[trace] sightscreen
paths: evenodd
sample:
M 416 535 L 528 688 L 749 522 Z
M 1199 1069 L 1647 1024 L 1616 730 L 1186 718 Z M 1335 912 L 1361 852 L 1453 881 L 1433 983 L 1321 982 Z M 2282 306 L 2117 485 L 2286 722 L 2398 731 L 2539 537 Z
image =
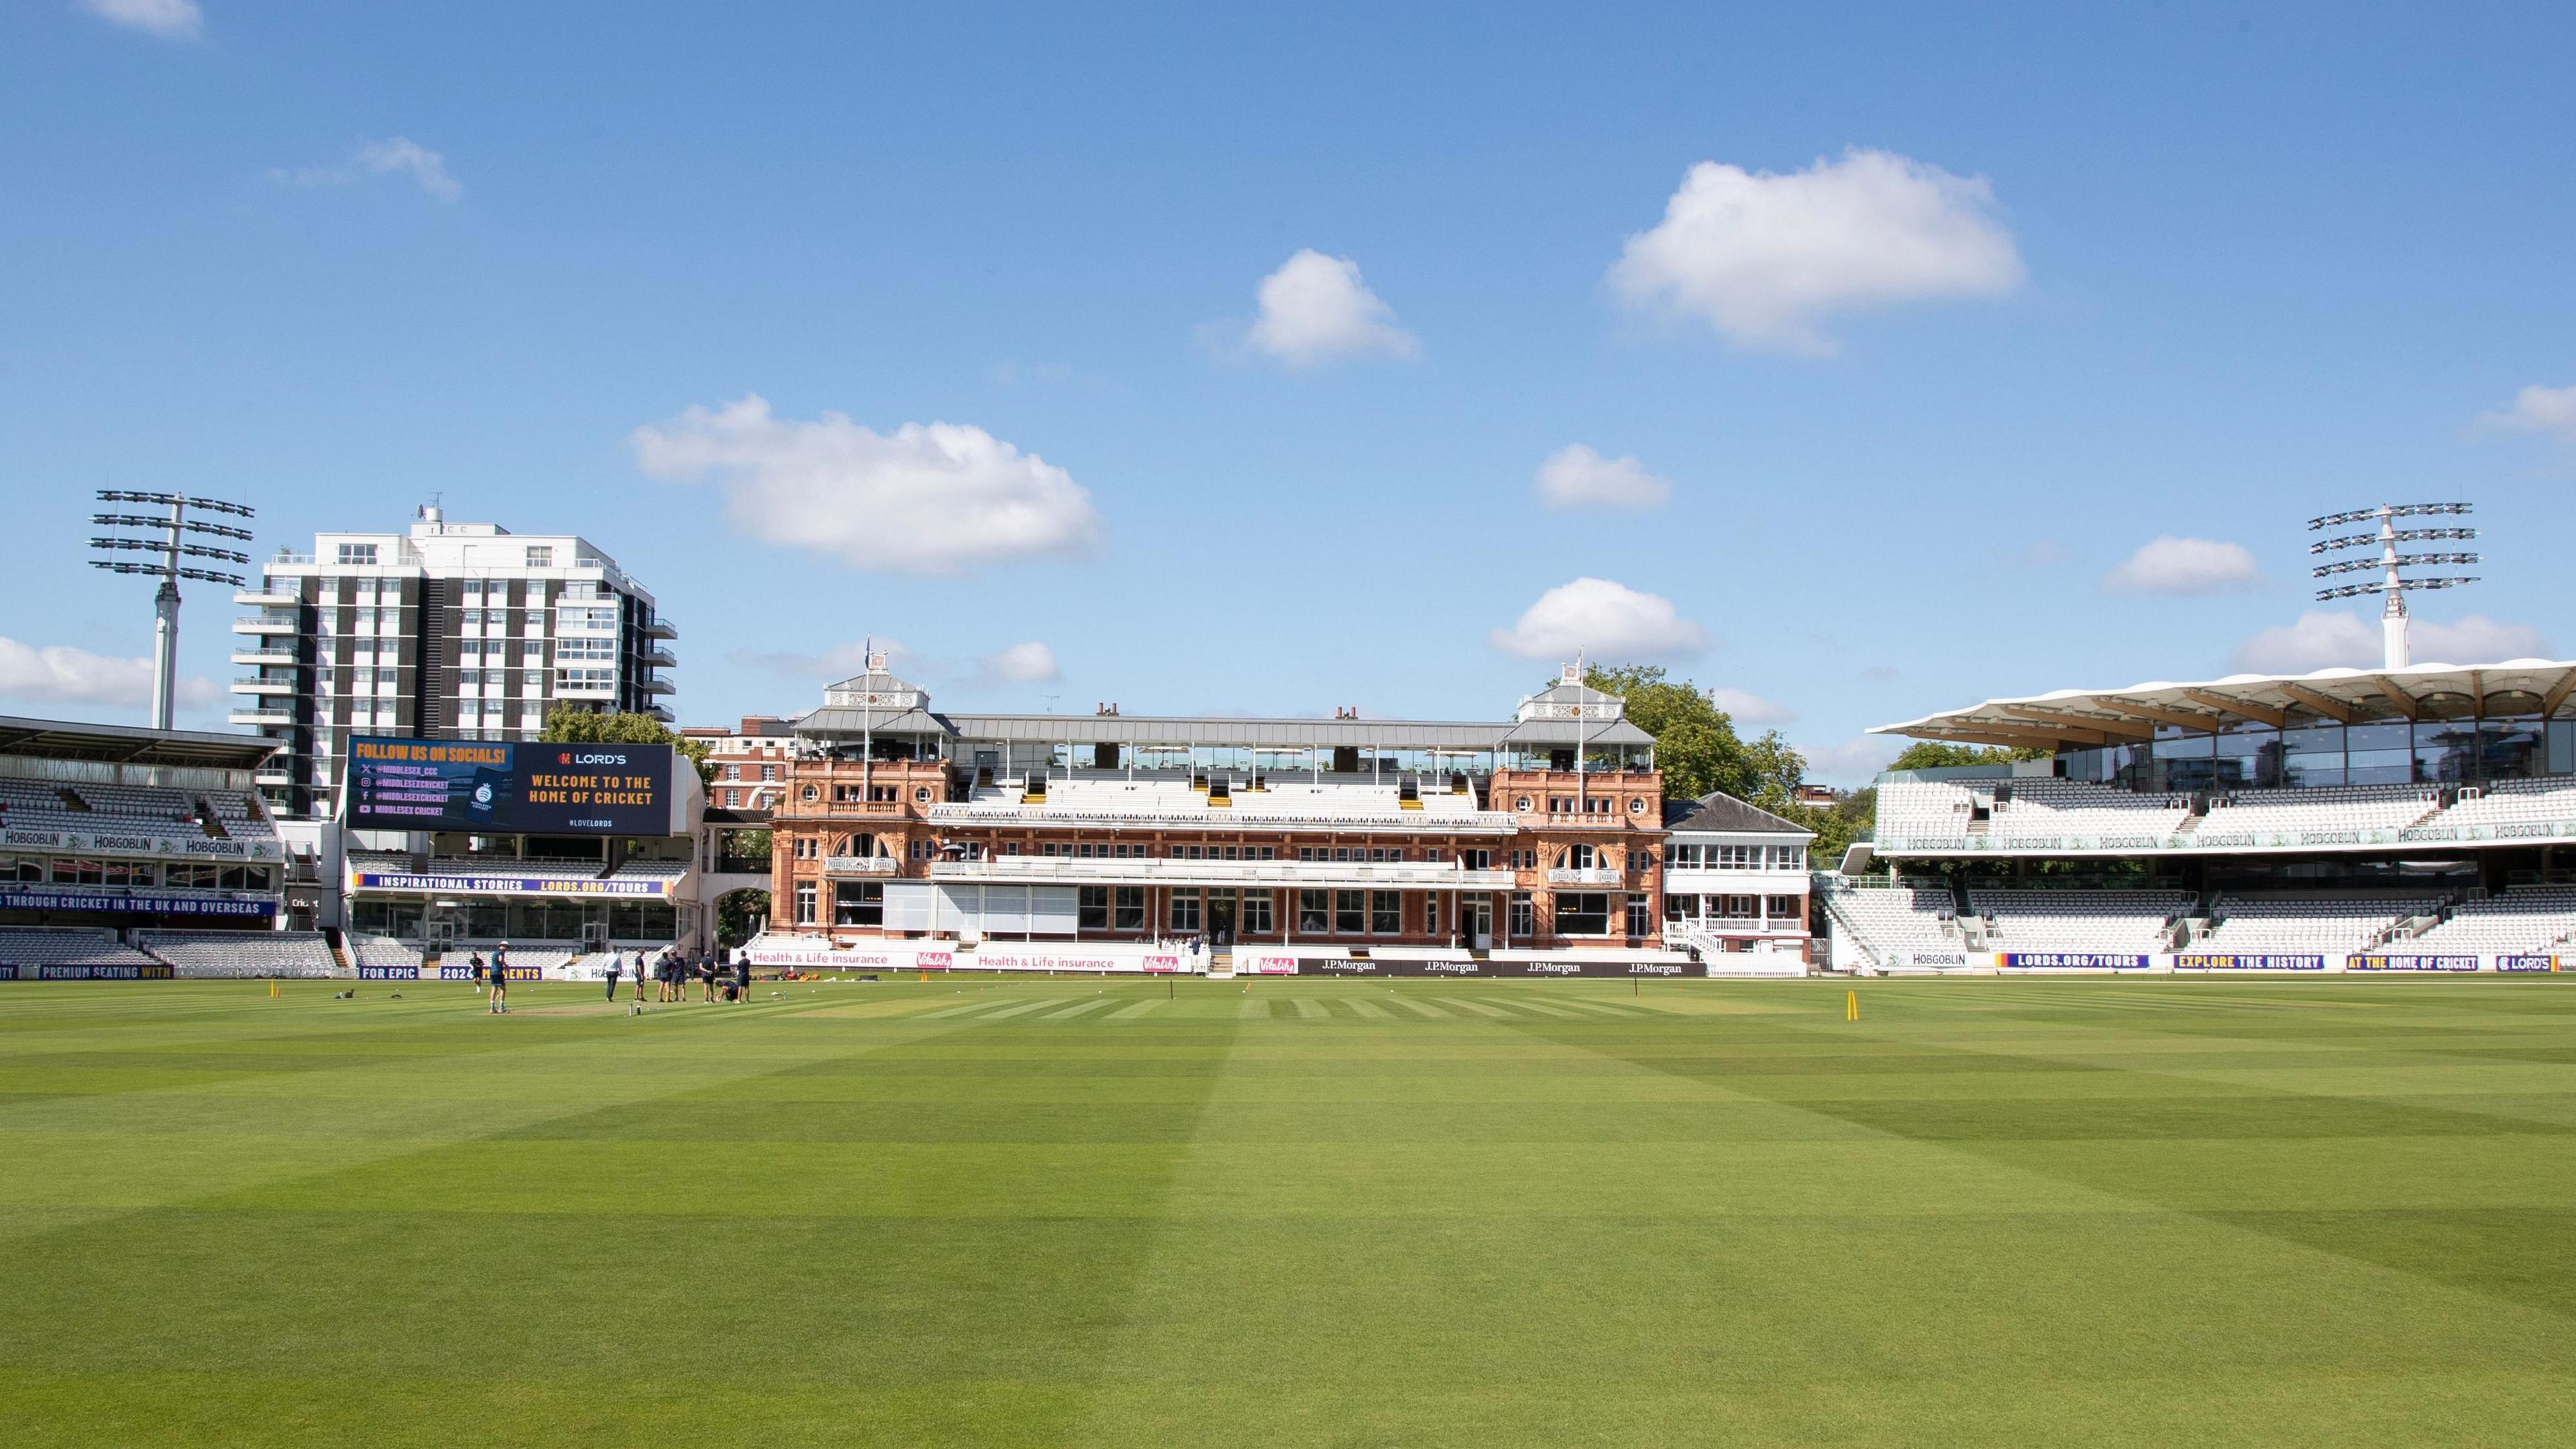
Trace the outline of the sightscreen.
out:
M 346 822 L 353 828 L 545 834 L 662 835 L 670 832 L 673 750 L 667 745 L 446 741 L 360 736 L 351 740 Z

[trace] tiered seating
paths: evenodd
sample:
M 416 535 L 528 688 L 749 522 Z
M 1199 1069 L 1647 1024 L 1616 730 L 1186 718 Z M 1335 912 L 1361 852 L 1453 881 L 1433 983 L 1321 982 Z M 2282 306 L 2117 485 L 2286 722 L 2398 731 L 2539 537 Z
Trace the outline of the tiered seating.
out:
M 1965 846 L 1972 804 L 1971 792 L 1958 785 L 1945 782 L 1919 781 L 1891 781 L 1877 788 L 1875 832 L 1880 840 L 1943 841 Z
M 2453 953 L 2542 954 L 2576 934 L 2576 886 L 2515 887 L 2499 897 L 2463 902 L 2449 920 L 2414 938 L 2391 943 L 2390 949 L 2433 954 Z
M 21 966 L 69 964 L 76 965 L 155 965 L 153 958 L 119 943 L 111 931 L 92 928 L 52 928 L 0 927 L 0 963 Z
M 2197 835 L 2204 844 L 2215 844 L 2225 838 L 2245 835 L 2348 836 L 2360 831 L 2401 829 L 2419 823 L 2439 809 L 2439 793 L 2421 785 L 2246 790 L 2212 800 L 2208 816 L 2198 826 Z
M 667 881 L 677 880 L 684 876 L 689 868 L 689 863 L 682 861 L 650 860 L 637 859 L 624 862 L 615 870 L 615 879 Z
M 2576 778 L 2500 781 L 2487 786 L 2482 796 L 2458 799 L 2451 808 L 2423 823 L 2431 827 L 2480 827 L 2549 826 L 2576 821 Z M 2530 833 L 2548 833 L 2544 828 Z
M 174 834 L 203 834 L 193 820 L 195 805 L 183 792 L 89 785 L 68 786 L 17 778 L 0 778 L 0 820 L 17 827 L 56 830 L 130 829 L 139 833 Z
M 2248 954 L 2324 954 L 2330 957 L 2369 948 L 2380 932 L 2407 917 L 2426 913 L 2435 908 L 2438 899 L 2427 895 L 2330 900 L 2252 899 L 2222 897 L 2213 913 L 2217 924 L 2193 949 L 2215 953 Z
M 2163 949 L 2166 928 L 2173 918 L 2188 911 L 2195 899 L 2187 892 L 2146 890 L 1972 890 L 1971 907 L 1993 924 L 1989 942 L 1997 950 L 2021 952 L 2071 952 L 2150 953 Z
M 425 959 L 417 947 L 390 937 L 352 935 L 347 939 L 355 965 L 363 967 L 420 967 Z
M 171 965 L 177 977 L 321 977 L 331 975 L 336 964 L 325 939 L 319 932 L 237 931 L 144 931 L 136 936 L 141 949 Z
M 1915 951 L 1958 951 L 1963 946 L 1954 926 L 1955 906 L 1946 887 L 1831 889 L 1830 900 L 1839 923 L 1848 929 L 1865 952 L 1883 965 Z
M 2099 842 L 2101 848 L 2156 846 L 2178 829 L 2188 812 L 2188 796 L 2145 794 L 2091 782 L 2048 779 L 2027 779 L 2010 782 L 2010 798 L 1995 804 L 1985 838 L 1990 845 L 2009 846 L 2028 841 L 2051 841 L 2079 837 Z
M 212 811 L 224 834 L 241 839 L 272 840 L 277 836 L 272 821 L 245 795 L 222 792 L 195 792 L 169 788 L 72 782 L 58 783 L 0 776 L 0 823 L 31 829 L 124 832 L 182 837 L 202 837 L 208 832 L 200 822 L 200 801 Z
M 534 968 L 555 973 L 581 953 L 577 948 L 568 949 L 533 946 L 523 947 L 513 942 L 508 953 L 509 966 L 515 970 Z M 443 958 L 445 964 L 452 965 L 465 960 L 472 954 L 480 954 L 489 965 L 498 941 L 465 942 L 459 940 L 448 947 Z

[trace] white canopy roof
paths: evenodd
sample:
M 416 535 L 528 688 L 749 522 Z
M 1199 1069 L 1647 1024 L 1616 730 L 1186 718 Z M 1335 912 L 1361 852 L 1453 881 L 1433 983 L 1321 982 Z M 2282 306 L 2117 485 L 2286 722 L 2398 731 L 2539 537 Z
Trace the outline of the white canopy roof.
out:
M 2302 720 L 2345 722 L 2556 714 L 2576 687 L 2576 662 L 2519 659 L 2484 665 L 2427 664 L 2396 670 L 2334 668 L 2298 675 L 2235 675 L 2200 683 L 2149 682 L 2120 689 L 2062 690 L 2026 697 L 2001 698 L 1872 729 L 1870 733 L 1991 745 L 2081 748 L 2151 739 L 2159 725 L 2214 731 L 2253 722 L 2278 726 Z

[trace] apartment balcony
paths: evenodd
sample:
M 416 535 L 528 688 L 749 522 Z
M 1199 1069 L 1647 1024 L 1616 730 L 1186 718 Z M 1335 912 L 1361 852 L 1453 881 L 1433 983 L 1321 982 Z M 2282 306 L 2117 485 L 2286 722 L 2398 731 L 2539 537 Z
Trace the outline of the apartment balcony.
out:
M 238 607 L 291 608 L 301 605 L 300 594 L 290 591 L 273 591 L 263 588 L 237 590 L 233 596 L 233 601 Z
M 232 653 L 229 657 L 231 664 L 247 667 L 295 667 L 302 664 L 298 656 L 293 650 L 261 649 L 247 649 Z
M 673 653 L 666 648 L 656 646 L 643 652 L 640 657 L 640 662 L 645 666 L 657 668 L 676 668 L 676 659 Z
M 1216 861 L 1151 858 L 1116 859 L 1050 856 L 1004 856 L 974 861 L 940 861 L 930 865 L 931 880 L 942 882 L 1112 883 L 1226 886 L 1418 888 L 1468 890 L 1509 890 L 1514 883 L 1509 870 L 1472 870 L 1447 862 L 1376 863 L 1281 861 Z
M 638 686 L 644 693 L 654 695 L 667 695 L 675 692 L 675 687 L 671 682 L 655 676 L 648 675 L 639 681 Z
M 1615 887 L 1623 884 L 1625 877 L 1621 869 L 1609 867 L 1589 868 L 1552 868 L 1546 872 L 1547 883 L 1553 886 L 1580 886 Z
M 303 782 L 292 771 L 289 766 L 263 764 L 256 769 L 253 779 L 257 786 L 272 788 L 292 788 Z
M 263 614 L 237 618 L 231 621 L 231 631 L 239 634 L 273 636 L 278 635 L 293 635 L 300 632 L 301 626 L 297 617 L 290 614 Z
M 287 710 L 270 708 L 233 711 L 227 717 L 229 723 L 241 726 L 290 726 L 295 722 L 293 713 Z
M 642 632 L 646 637 L 674 641 L 680 636 L 676 626 L 659 617 L 643 627 Z
M 230 681 L 229 692 L 238 695 L 269 696 L 290 696 L 296 693 L 298 687 L 295 681 L 282 679 L 258 678 L 244 678 Z
M 655 704 L 641 712 L 666 724 L 676 723 L 676 715 L 667 705 Z
M 857 857 L 853 856 L 832 856 L 825 859 L 824 869 L 826 876 L 875 877 L 889 877 L 899 873 L 901 862 L 898 858 L 890 856 Z

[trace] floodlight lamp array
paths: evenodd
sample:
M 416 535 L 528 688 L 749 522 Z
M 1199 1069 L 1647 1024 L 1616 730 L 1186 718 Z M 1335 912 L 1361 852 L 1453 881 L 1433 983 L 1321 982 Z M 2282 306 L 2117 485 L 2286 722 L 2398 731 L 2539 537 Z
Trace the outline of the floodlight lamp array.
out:
M 2472 565 L 2481 562 L 2480 554 L 2463 552 L 2404 554 L 2385 559 L 2355 558 L 2312 567 L 2312 577 L 2321 578 L 2331 575 L 2384 569 L 2391 566 L 2402 568 L 2435 565 Z
M 2344 585 L 2317 591 L 2313 597 L 2320 602 L 2385 594 L 2387 587 L 2384 583 Z M 2403 591 L 2439 590 L 2480 582 L 2475 576 L 2445 576 L 2432 578 L 2400 580 L 2396 587 Z
M 2478 530 L 2471 528 L 2422 528 L 2394 530 L 2387 536 L 2389 540 L 2404 542 L 2435 540 L 2463 540 L 2477 538 Z M 2346 548 L 2367 546 L 2384 542 L 2380 534 L 2363 533 L 2322 540 L 2309 546 L 2311 554 L 2320 554 Z
M 2385 518 L 2466 514 L 2473 511 L 2473 504 L 2461 502 L 2388 506 L 2348 511 L 2311 519 L 2307 526 L 2310 531 L 2346 524 Z
M 124 560 L 91 560 L 93 567 L 117 573 L 158 577 L 173 576 L 182 579 L 227 584 L 237 588 L 246 587 L 245 581 L 241 576 L 184 566 L 172 570 L 165 565 L 141 564 Z

